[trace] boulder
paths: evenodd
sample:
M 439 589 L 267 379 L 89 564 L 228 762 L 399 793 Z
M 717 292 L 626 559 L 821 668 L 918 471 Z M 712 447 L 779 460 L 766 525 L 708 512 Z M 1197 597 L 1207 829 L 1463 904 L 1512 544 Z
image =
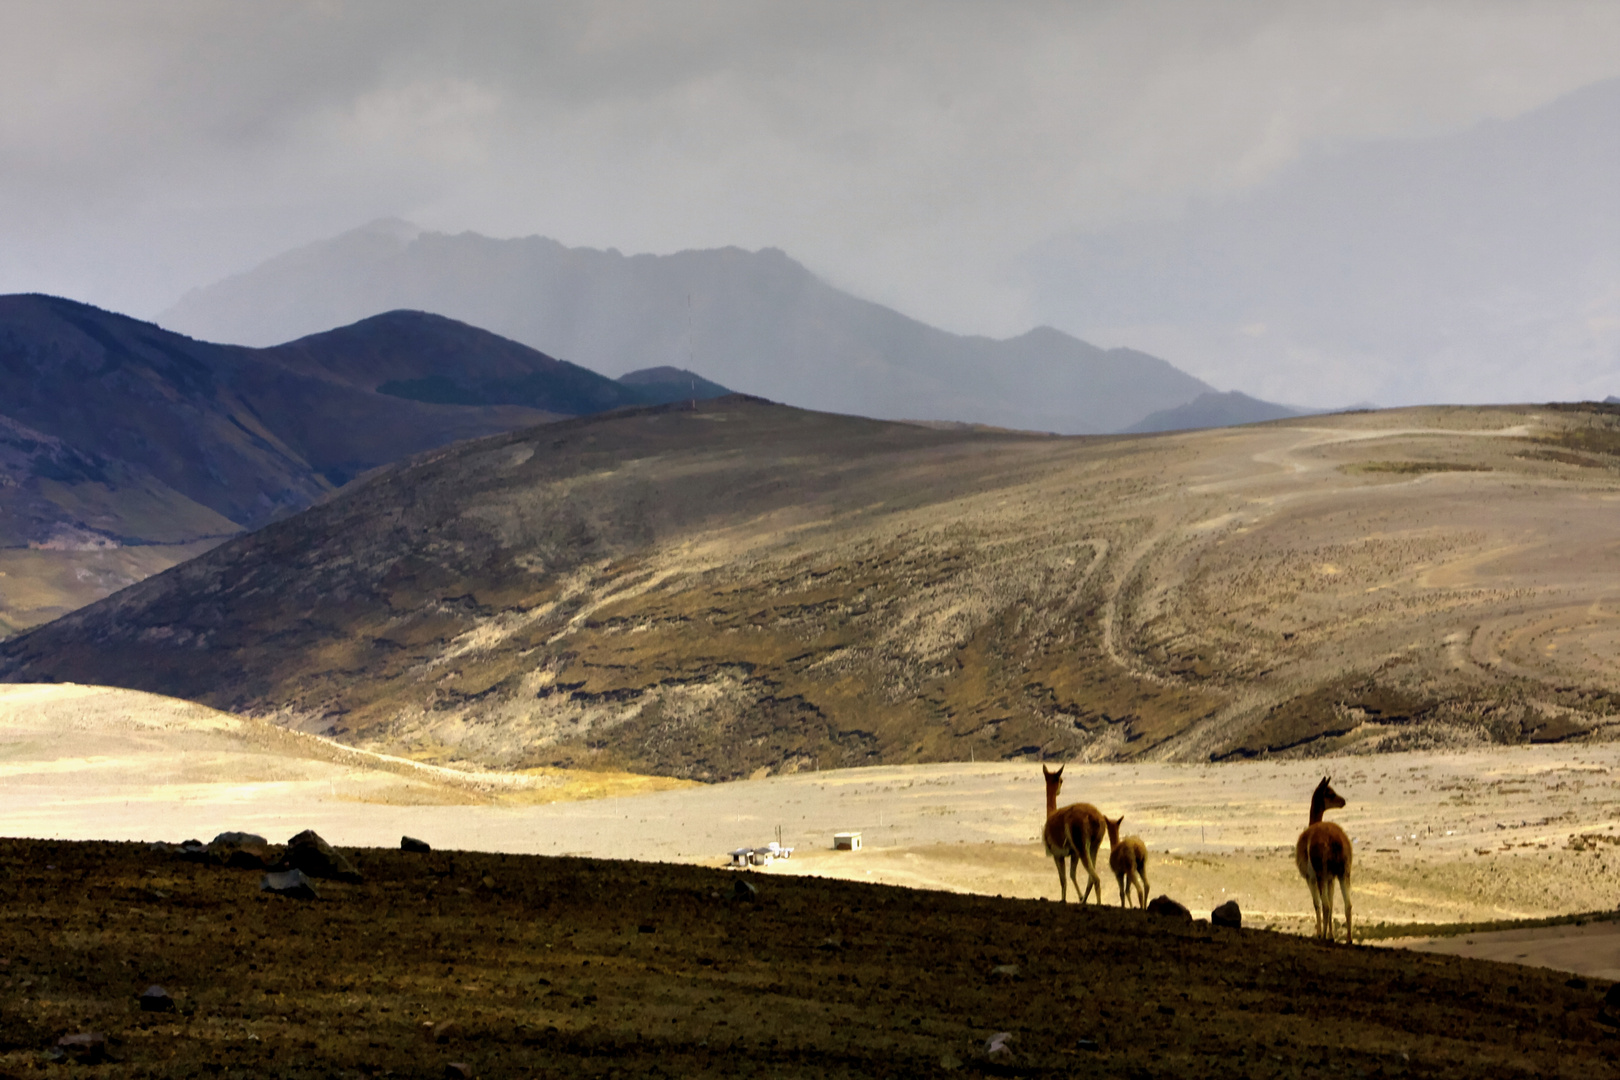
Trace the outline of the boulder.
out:
M 56 1047 L 58 1058 L 70 1057 L 76 1062 L 86 1064 L 99 1063 L 107 1058 L 107 1034 L 100 1032 L 84 1032 L 65 1035 L 57 1040 Z
M 733 899 L 740 901 L 756 901 L 758 897 L 758 888 L 751 883 L 740 878 L 735 881 L 733 892 Z
M 166 1012 L 173 1011 L 175 1007 L 174 999 L 160 986 L 155 984 L 148 987 L 139 997 L 140 1008 L 144 1012 Z
M 207 846 L 207 850 L 212 859 L 226 866 L 247 869 L 264 869 L 270 867 L 275 861 L 269 850 L 269 843 L 264 837 L 250 833 L 229 831 L 220 833 Z
M 1210 917 L 1212 924 L 1216 926 L 1235 928 L 1241 928 L 1242 922 L 1240 907 L 1235 900 L 1229 900 L 1212 910 Z
M 178 844 L 154 843 L 151 847 L 153 851 L 171 855 L 183 860 L 208 864 L 215 864 L 219 861 L 209 850 L 207 845 L 197 839 L 188 839 Z
M 1192 919 L 1190 911 L 1182 904 L 1166 896 L 1161 895 L 1152 899 L 1147 908 L 1148 913 L 1190 923 Z
M 312 830 L 306 830 L 289 839 L 281 859 L 275 866 L 275 870 L 298 870 L 312 878 L 335 880 L 357 883 L 363 878 L 350 862 Z
M 296 899 L 313 900 L 320 899 L 309 879 L 302 870 L 295 869 L 267 873 L 261 881 L 259 890 Z
M 426 854 L 431 852 L 431 847 L 427 842 L 407 836 L 403 836 L 400 845 L 401 851 L 405 852 Z

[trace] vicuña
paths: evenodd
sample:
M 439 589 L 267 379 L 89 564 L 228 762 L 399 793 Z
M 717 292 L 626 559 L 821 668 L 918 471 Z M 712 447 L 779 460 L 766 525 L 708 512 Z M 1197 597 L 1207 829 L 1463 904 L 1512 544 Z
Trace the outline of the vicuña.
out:
M 1123 821 L 1122 817 L 1111 819 L 1105 818 L 1110 845 L 1110 866 L 1116 878 L 1120 893 L 1121 907 L 1132 906 L 1127 894 L 1128 887 L 1137 905 L 1145 909 L 1148 902 L 1148 883 L 1146 873 L 1147 852 L 1144 842 L 1137 836 L 1127 836 L 1122 840 L 1119 835 L 1119 829 Z
M 1349 837 L 1338 824 L 1322 821 L 1325 810 L 1344 807 L 1347 802 L 1332 789 L 1329 777 L 1324 777 L 1314 791 L 1310 808 L 1310 823 L 1300 836 L 1296 848 L 1296 865 L 1309 886 L 1317 920 L 1317 937 L 1330 941 L 1334 940 L 1332 887 L 1336 879 L 1344 899 L 1346 944 L 1353 940 L 1350 886 L 1352 847 Z
M 1076 803 L 1059 809 L 1055 803 L 1062 784 L 1063 765 L 1053 772 L 1042 765 L 1046 788 L 1046 822 L 1042 833 L 1047 854 L 1055 860 L 1060 882 L 1060 902 L 1066 902 L 1067 886 L 1072 880 L 1083 905 L 1095 889 L 1098 903 L 1102 903 L 1101 881 L 1096 870 L 1096 857 L 1106 828 L 1104 815 L 1094 806 L 1087 803 Z M 1088 874 L 1088 884 L 1082 892 L 1075 875 L 1079 865 L 1084 866 Z M 1064 870 L 1064 858 L 1069 860 L 1067 879 Z

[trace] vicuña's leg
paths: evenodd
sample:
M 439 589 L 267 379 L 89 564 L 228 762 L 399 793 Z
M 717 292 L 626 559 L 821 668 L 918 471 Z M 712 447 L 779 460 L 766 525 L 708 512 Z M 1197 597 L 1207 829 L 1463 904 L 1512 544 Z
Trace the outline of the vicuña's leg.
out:
M 1088 876 L 1088 881 L 1081 898 L 1081 904 L 1086 903 L 1095 889 L 1098 904 L 1103 904 L 1100 879 L 1096 872 L 1094 863 L 1083 843 L 1078 849 L 1077 860 L 1083 864 Z M 1076 889 L 1081 887 L 1076 879 Z
M 1115 876 L 1118 885 L 1120 897 L 1120 907 L 1127 907 L 1127 875 L 1123 872 L 1116 872 Z
M 1139 906 L 1145 908 L 1146 904 L 1146 886 L 1140 870 L 1132 866 L 1130 873 L 1130 883 L 1134 894 Z
M 1323 918 L 1322 897 L 1319 885 L 1313 872 L 1305 877 L 1310 891 L 1315 913 L 1316 927 L 1315 936 L 1319 938 L 1323 937 Z
M 1097 857 L 1100 846 L 1100 836 L 1088 844 L 1083 842 L 1076 848 L 1085 856 L 1084 864 L 1088 874 L 1087 896 L 1094 890 L 1098 905 L 1104 904 L 1102 889 L 1102 884 L 1096 868 Z
M 1344 902 L 1346 938 L 1346 944 L 1353 944 L 1352 907 L 1349 889 L 1350 887 L 1348 873 L 1340 878 L 1339 882 Z
M 1330 944 L 1334 939 L 1333 916 L 1333 893 L 1334 879 L 1330 876 L 1324 874 L 1320 886 L 1323 908 L 1323 936 Z
M 1145 863 L 1139 868 L 1140 878 L 1140 886 L 1141 890 L 1140 897 L 1141 906 L 1144 910 L 1147 906 L 1149 893 L 1149 884 L 1146 871 Z
M 1065 876 L 1064 865 L 1064 856 L 1060 854 L 1054 857 L 1060 884 L 1060 903 L 1066 902 L 1066 895 L 1068 882 Z

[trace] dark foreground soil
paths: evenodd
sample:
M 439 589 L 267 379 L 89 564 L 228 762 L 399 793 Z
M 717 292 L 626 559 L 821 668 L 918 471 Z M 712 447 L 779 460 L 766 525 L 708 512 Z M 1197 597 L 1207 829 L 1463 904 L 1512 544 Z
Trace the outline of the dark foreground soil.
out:
M 1620 1075 L 1619 1019 L 1602 1006 L 1608 986 L 1542 970 L 1386 949 L 1331 947 L 1269 932 L 1219 929 L 1128 912 L 656 864 L 458 853 L 352 852 L 364 883 L 319 882 L 320 900 L 300 901 L 261 894 L 259 872 L 186 864 L 136 845 L 0 840 L 0 1076 L 441 1077 L 456 1062 L 475 1076 L 1046 1076 L 1599 1077 Z M 110 1061 L 53 1049 L 64 1034 L 106 1032 Z M 137 995 L 156 982 L 176 999 L 176 1012 L 142 1012 Z M 759 887 L 756 901 L 733 896 L 743 877 Z M 998 1031 L 1010 1053 L 985 1052 Z

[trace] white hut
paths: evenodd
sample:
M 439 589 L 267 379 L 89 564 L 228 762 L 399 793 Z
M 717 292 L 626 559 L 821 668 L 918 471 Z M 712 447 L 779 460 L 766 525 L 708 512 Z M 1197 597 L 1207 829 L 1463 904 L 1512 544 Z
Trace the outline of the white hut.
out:
M 835 850 L 859 851 L 862 847 L 862 834 L 858 831 L 835 833 L 833 840 Z

